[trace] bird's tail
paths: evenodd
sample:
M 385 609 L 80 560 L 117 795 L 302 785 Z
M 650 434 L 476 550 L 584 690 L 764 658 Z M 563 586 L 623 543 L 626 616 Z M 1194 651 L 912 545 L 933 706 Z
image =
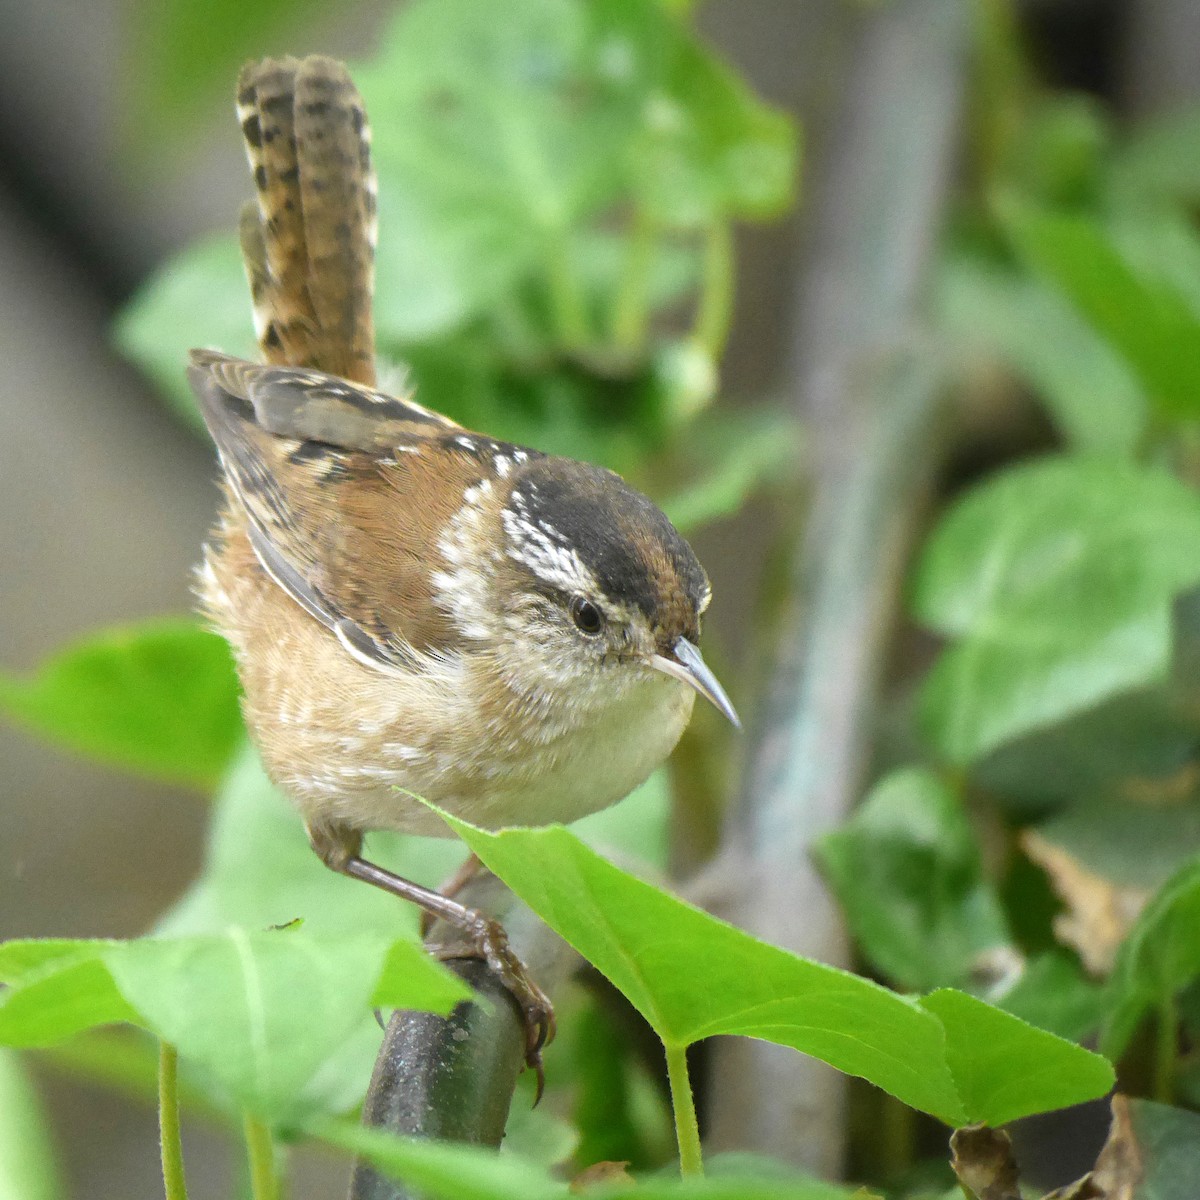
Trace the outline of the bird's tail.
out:
M 361 97 L 342 63 L 324 56 L 270 59 L 246 65 L 238 80 L 237 109 L 258 198 L 243 209 L 240 227 L 241 247 L 252 292 L 257 336 L 266 363 L 308 367 L 373 386 L 375 379 L 372 305 L 377 219 L 377 187 L 370 157 L 370 134 Z

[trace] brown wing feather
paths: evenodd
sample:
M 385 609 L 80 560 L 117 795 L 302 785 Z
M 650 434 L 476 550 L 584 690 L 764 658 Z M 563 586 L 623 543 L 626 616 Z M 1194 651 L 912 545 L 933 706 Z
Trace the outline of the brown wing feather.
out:
M 195 351 L 188 376 L 220 454 L 236 501 L 246 514 L 252 544 L 261 563 L 280 586 L 342 639 L 348 650 L 403 668 L 414 650 L 447 653 L 459 648 L 459 638 L 449 617 L 435 605 L 428 564 L 439 559 L 438 537 L 457 509 L 463 490 L 481 477 L 481 468 L 470 456 L 445 449 L 440 436 L 458 429 L 453 423 L 412 403 L 304 369 L 262 366 L 209 351 Z M 361 586 L 362 562 L 372 563 L 369 589 Z M 380 649 L 379 656 L 359 640 L 360 632 Z M 418 504 L 426 508 L 419 522 L 410 519 Z M 329 436 L 317 441 L 309 431 L 320 428 Z

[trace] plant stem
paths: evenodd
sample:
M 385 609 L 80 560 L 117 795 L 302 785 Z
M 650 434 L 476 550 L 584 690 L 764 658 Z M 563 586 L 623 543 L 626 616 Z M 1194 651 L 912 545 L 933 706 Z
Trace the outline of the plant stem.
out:
M 680 1171 L 683 1178 L 703 1176 L 703 1165 L 697 1117 L 689 1078 L 685 1046 L 666 1046 L 666 1058 L 671 1099 L 680 1158 Z
M 714 220 L 707 225 L 704 232 L 704 255 L 701 293 L 695 322 L 695 338 L 714 361 L 721 357 L 728 337 L 733 303 L 734 265 L 732 232 L 728 221 Z
M 279 1200 L 279 1180 L 276 1172 L 275 1151 L 270 1132 L 266 1125 L 247 1113 L 244 1117 L 243 1127 L 249 1162 L 252 1200 Z
M 1178 1014 L 1174 995 L 1169 993 L 1160 1000 L 1157 1021 L 1155 1064 L 1153 1085 L 1155 1101 L 1165 1104 L 1171 1104 L 1173 1100 L 1178 1048 Z
M 177 1070 L 177 1051 L 170 1043 L 160 1041 L 158 1091 L 161 1162 L 166 1200 L 187 1200 L 187 1194 L 180 1134 Z
M 654 247 L 655 225 L 643 207 L 639 206 L 634 211 L 626 256 L 618 293 L 615 302 L 611 335 L 614 347 L 619 353 L 633 355 L 641 352 L 645 340 L 648 308 L 647 284 Z

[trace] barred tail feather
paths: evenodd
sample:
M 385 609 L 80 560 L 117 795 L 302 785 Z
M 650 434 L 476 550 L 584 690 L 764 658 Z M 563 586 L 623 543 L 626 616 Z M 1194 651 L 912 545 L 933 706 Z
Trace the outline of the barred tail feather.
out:
M 370 135 L 361 98 L 341 62 L 314 55 L 304 59 L 264 60 L 244 68 L 238 84 L 238 112 L 258 199 L 242 213 L 241 242 L 254 303 L 256 328 L 263 357 L 270 364 L 308 367 L 370 385 L 375 382 L 372 309 L 377 191 L 370 160 Z

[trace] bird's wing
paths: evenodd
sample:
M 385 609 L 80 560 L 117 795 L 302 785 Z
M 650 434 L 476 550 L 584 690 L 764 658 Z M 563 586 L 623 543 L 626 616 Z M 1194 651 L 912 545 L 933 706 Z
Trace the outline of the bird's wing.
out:
M 247 515 L 250 540 L 265 571 L 304 609 L 333 632 L 352 655 L 381 668 L 411 669 L 419 652 L 449 654 L 460 648 L 460 638 L 449 615 L 438 606 L 429 564 L 439 561 L 438 537 L 460 505 L 462 492 L 481 477 L 479 465 L 452 447 L 458 425 L 418 404 L 308 369 L 259 365 L 211 351 L 193 351 L 188 376 L 222 460 L 232 491 Z

